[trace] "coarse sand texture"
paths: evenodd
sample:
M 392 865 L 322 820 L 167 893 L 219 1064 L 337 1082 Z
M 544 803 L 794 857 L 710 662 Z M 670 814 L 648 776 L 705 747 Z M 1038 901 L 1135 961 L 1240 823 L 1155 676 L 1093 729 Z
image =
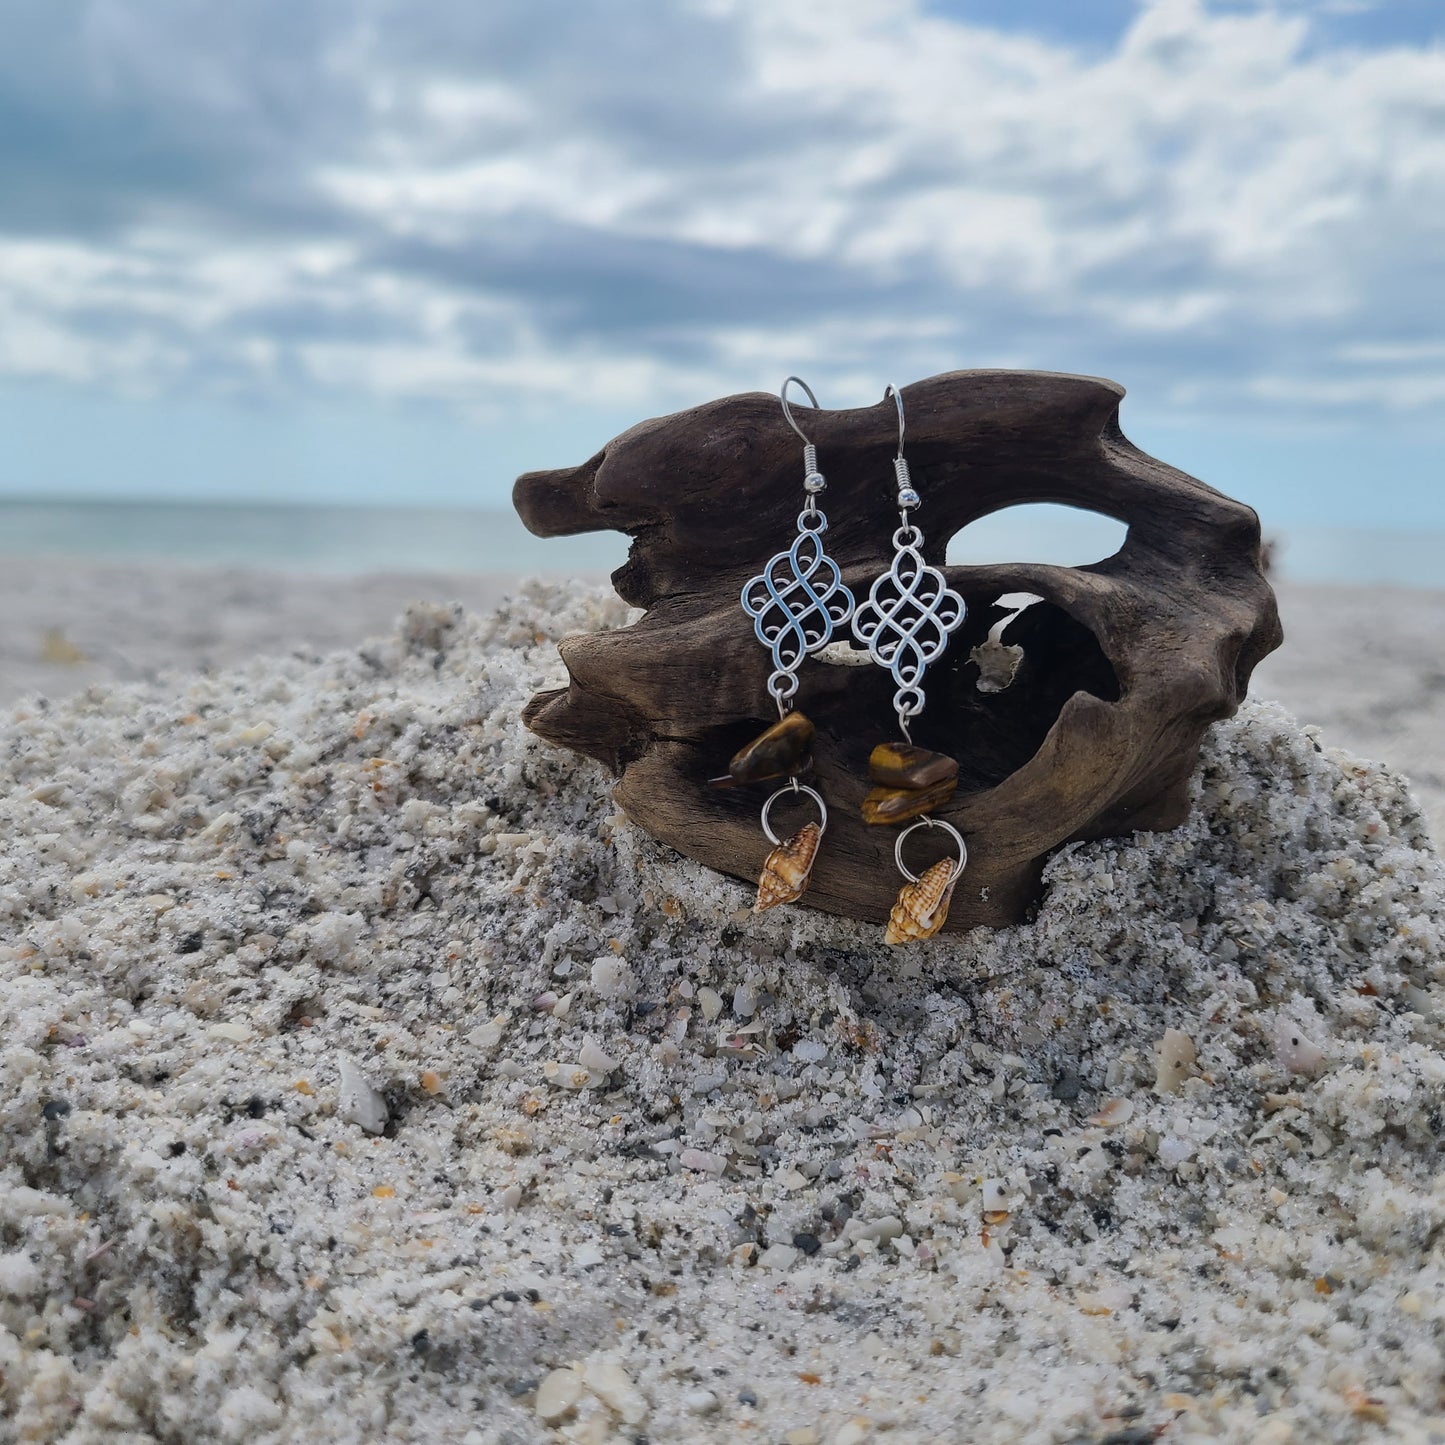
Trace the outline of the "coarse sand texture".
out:
M 789 907 L 754 918 L 750 891 L 660 849 L 617 815 L 603 770 L 530 737 L 517 720 L 526 697 L 559 679 L 558 636 L 625 622 L 620 602 L 537 587 L 485 618 L 419 606 L 394 637 L 317 662 L 303 658 L 23 706 L 0 731 L 0 1440 L 77 1442 L 857 1442 L 1440 1441 L 1445 1325 L 1445 875 L 1400 779 L 1337 752 L 1272 704 L 1252 703 L 1208 735 L 1192 819 L 1178 832 L 1063 849 L 1034 922 L 889 950 L 876 930 Z

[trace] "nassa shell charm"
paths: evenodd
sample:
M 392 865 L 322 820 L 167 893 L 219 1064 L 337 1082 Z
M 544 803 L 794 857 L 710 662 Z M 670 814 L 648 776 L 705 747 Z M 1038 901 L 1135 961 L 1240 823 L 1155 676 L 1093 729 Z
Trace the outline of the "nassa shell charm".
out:
M 951 823 L 924 815 L 900 832 L 895 843 L 895 862 L 907 881 L 900 891 L 891 911 L 885 932 L 885 943 L 892 945 L 928 938 L 939 932 L 945 924 L 954 887 L 967 866 L 968 848 L 964 838 Z M 904 846 L 910 836 L 917 831 L 938 829 L 950 837 L 957 849 L 957 859 L 941 859 L 916 876 L 904 863 Z
M 939 932 L 945 923 L 952 894 L 961 869 L 955 860 L 944 858 L 930 867 L 914 882 L 905 882 L 891 911 L 885 933 L 885 943 L 894 945 L 928 938 Z
M 810 822 L 773 849 L 766 859 L 759 879 L 757 899 L 753 908 L 755 914 L 776 906 L 797 901 L 806 890 L 822 836 L 822 830 L 816 822 Z

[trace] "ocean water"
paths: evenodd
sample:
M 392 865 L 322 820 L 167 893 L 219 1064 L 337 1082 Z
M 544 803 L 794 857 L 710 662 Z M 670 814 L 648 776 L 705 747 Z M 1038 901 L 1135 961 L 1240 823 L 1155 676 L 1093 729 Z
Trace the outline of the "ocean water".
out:
M 387 571 L 501 572 L 559 577 L 609 572 L 624 560 L 629 539 L 614 532 L 546 540 L 531 536 L 512 513 L 478 509 L 0 500 L 0 554 L 209 565 L 236 565 L 342 574 Z M 1445 588 L 1445 533 L 1265 527 L 1274 547 L 1275 574 L 1288 580 Z M 1124 527 L 1108 518 L 1059 507 L 1017 507 L 980 520 L 952 539 L 950 562 L 1034 561 L 1076 566 L 1109 556 L 1123 541 Z M 760 561 L 770 544 L 787 539 L 759 539 Z
M 191 565 L 238 565 L 323 573 L 364 573 L 382 571 L 494 572 L 563 575 L 611 571 L 626 557 L 627 539 L 614 533 L 545 540 L 531 536 L 512 512 L 459 509 L 350 506 L 201 503 L 0 501 L 0 552 L 112 560 L 146 560 Z

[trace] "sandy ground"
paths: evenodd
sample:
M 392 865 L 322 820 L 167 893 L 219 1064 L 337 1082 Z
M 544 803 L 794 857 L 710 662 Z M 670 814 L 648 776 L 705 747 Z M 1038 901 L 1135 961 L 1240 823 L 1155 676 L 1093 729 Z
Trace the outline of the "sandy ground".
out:
M 165 670 L 222 669 L 260 656 L 298 653 L 313 657 L 388 631 L 410 601 L 459 602 L 472 611 L 488 610 L 517 583 L 517 578 L 460 574 L 382 574 L 360 577 L 310 576 L 233 568 L 198 570 L 8 558 L 0 566 L 0 706 L 36 691 L 54 699 L 71 695 L 93 682 L 146 680 Z M 1445 591 L 1281 585 L 1278 590 L 1288 641 L 1256 671 L 1253 696 L 1278 700 L 1302 721 L 1320 726 L 1326 741 L 1407 774 L 1438 839 L 1445 838 Z
M 1252 702 L 1208 735 L 1189 821 L 1177 831 L 1062 850 L 1030 923 L 892 950 L 869 928 L 791 908 L 753 917 L 749 892 L 656 846 L 616 815 L 603 772 L 515 726 L 522 700 L 557 675 L 556 637 L 624 620 L 617 603 L 535 588 L 489 616 L 419 605 L 391 635 L 327 657 L 291 656 L 22 707 L 0 730 L 0 1440 L 86 1445 L 411 1441 L 493 1445 L 751 1441 L 783 1445 L 1433 1442 L 1445 1431 L 1445 1186 L 1439 1168 L 1445 1090 L 1445 874 L 1399 777 L 1328 748 L 1276 706 Z
M 487 611 L 518 583 L 517 577 L 437 573 L 334 576 L 233 567 L 191 568 L 122 563 L 0 558 L 0 706 L 33 692 L 55 699 L 74 694 L 92 683 L 147 681 L 167 671 L 215 670 L 261 657 L 302 653 L 312 657 L 390 631 L 405 607 L 413 601 L 460 602 L 471 611 Z

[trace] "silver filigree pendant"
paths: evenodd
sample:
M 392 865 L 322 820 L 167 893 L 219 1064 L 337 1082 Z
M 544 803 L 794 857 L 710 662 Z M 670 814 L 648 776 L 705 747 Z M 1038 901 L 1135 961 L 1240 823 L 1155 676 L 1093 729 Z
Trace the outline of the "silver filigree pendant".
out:
M 797 691 L 796 671 L 806 656 L 828 645 L 839 628 L 846 624 L 855 607 L 853 595 L 843 583 L 839 566 L 824 550 L 821 536 L 828 524 L 823 512 L 809 508 L 798 517 L 798 534 L 790 548 L 771 557 L 763 572 L 749 580 L 741 592 L 742 608 L 753 618 L 756 636 L 771 652 L 774 670 L 768 684 L 771 695 L 781 703 Z
M 923 710 L 925 696 L 921 683 L 927 668 L 945 652 L 950 634 L 963 622 L 967 610 L 963 597 L 949 587 L 942 572 L 926 563 L 920 550 L 923 539 L 920 529 L 906 523 L 893 534 L 895 552 L 891 567 L 874 580 L 867 598 L 853 612 L 852 631 L 874 661 L 889 670 L 895 682 L 894 706 L 907 735 L 907 720 Z

